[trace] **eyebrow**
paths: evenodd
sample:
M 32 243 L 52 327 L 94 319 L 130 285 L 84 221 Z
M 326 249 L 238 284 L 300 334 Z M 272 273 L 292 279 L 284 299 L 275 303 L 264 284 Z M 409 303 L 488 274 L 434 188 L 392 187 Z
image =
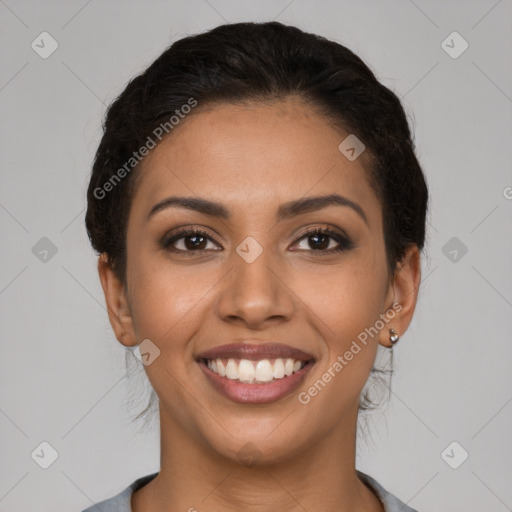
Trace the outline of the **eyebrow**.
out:
M 295 216 L 319 210 L 334 205 L 348 207 L 357 213 L 364 221 L 368 226 L 368 220 L 363 210 L 360 205 L 345 197 L 337 194 L 332 194 L 320 196 L 308 197 L 295 200 L 280 205 L 275 218 L 279 221 L 291 218 Z M 206 215 L 227 220 L 232 217 L 229 211 L 224 205 L 203 198 L 176 196 L 171 196 L 159 202 L 153 206 L 147 216 L 147 220 L 157 213 L 168 208 L 173 207 L 190 209 Z

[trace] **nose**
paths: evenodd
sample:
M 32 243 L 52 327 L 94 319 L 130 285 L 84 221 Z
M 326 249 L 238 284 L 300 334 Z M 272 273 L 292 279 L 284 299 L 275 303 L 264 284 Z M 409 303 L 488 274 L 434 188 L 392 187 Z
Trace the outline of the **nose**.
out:
M 249 263 L 235 252 L 231 258 L 233 266 L 218 292 L 218 297 L 216 301 L 216 309 L 220 319 L 226 322 L 237 323 L 253 330 L 263 330 L 272 326 L 289 321 L 294 313 L 296 301 L 292 289 L 287 281 L 286 262 L 279 263 L 272 255 L 270 249 L 264 249 L 262 253 L 253 261 Z

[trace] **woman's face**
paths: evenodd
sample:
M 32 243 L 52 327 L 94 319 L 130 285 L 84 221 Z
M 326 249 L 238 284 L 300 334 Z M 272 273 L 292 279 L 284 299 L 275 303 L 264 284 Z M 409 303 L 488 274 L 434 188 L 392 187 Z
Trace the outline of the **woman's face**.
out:
M 315 445 L 333 428 L 350 428 L 356 417 L 359 397 L 374 362 L 378 343 L 389 338 L 389 328 L 406 329 L 398 313 L 375 337 L 361 335 L 388 312 L 397 298 L 387 272 L 381 206 L 367 179 L 361 157 L 351 161 L 337 147 L 349 135 L 333 128 L 324 118 L 296 98 L 272 103 L 216 106 L 189 116 L 146 157 L 131 207 L 127 233 L 127 288 L 125 296 L 129 311 L 116 333 L 126 346 L 150 340 L 145 370 L 160 400 L 161 424 L 186 431 L 199 444 L 227 457 L 238 459 L 251 442 L 259 457 L 276 461 Z M 197 356 L 213 348 L 232 343 L 263 345 L 270 342 L 284 344 L 305 352 L 311 360 L 303 371 L 268 382 L 241 383 L 214 373 Z M 163 202 L 172 196 L 216 203 L 207 212 Z M 269 359 L 271 376 L 281 373 L 279 352 L 247 359 Z M 300 203 L 313 197 L 337 196 L 343 197 L 337 202 Z M 268 379 L 269 364 L 261 363 L 258 375 Z M 332 234 L 308 234 L 313 228 L 332 230 Z M 199 235 L 181 233 L 189 229 L 201 229 Z M 237 356 L 229 371 L 239 370 Z

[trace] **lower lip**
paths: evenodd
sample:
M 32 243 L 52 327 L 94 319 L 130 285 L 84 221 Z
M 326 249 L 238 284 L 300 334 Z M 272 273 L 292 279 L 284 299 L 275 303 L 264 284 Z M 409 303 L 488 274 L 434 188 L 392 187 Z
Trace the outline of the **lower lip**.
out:
M 300 386 L 308 372 L 314 366 L 314 361 L 310 361 L 299 371 L 289 376 L 266 383 L 255 383 L 251 384 L 243 383 L 223 377 L 210 370 L 202 360 L 198 362 L 201 369 L 215 389 L 221 394 L 233 402 L 252 405 L 269 403 L 274 402 L 290 394 Z

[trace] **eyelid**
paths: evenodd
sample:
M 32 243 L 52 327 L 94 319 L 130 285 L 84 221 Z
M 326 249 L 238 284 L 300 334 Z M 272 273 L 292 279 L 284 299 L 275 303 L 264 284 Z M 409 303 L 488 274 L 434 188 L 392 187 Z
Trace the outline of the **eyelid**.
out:
M 350 238 L 346 232 L 342 229 L 336 226 L 327 223 L 323 223 L 325 224 L 316 225 L 312 227 L 305 228 L 293 237 L 296 238 L 301 238 L 308 234 L 313 233 L 313 234 L 318 231 L 327 231 L 340 237 L 344 237 L 345 239 L 350 240 Z
M 188 227 L 177 228 L 165 234 L 163 238 L 161 239 L 160 244 L 164 249 L 168 249 L 171 245 L 171 242 L 174 241 L 180 240 L 187 237 L 197 235 L 203 236 L 217 245 L 220 246 L 216 239 L 212 236 L 210 232 L 203 228 L 194 226 L 186 226 Z M 189 251 L 177 250 L 174 252 L 183 252 L 181 253 L 190 252 L 202 252 L 200 251 Z
M 325 250 L 313 251 L 315 250 L 305 251 L 321 254 L 331 254 L 348 250 L 354 247 L 354 243 L 344 230 L 336 226 L 326 223 L 303 229 L 300 233 L 294 235 L 294 245 L 308 237 L 317 234 L 325 235 L 335 241 L 338 245 L 338 247 Z M 221 245 L 205 228 L 194 226 L 187 226 L 174 229 L 169 232 L 161 239 L 160 244 L 162 248 L 174 253 L 181 253 L 186 254 L 201 253 L 212 250 L 202 249 L 198 251 L 177 249 L 173 247 L 171 243 L 194 235 L 201 236 L 221 247 Z M 217 252 L 225 250 L 221 248 Z
M 343 229 L 331 227 L 328 223 L 321 226 L 317 226 L 308 228 L 297 235 L 294 245 L 307 238 L 316 234 L 320 234 L 328 237 L 335 241 L 339 245 L 335 248 L 319 251 L 310 250 L 305 252 L 309 252 L 327 255 L 335 253 L 338 253 L 352 249 L 356 247 L 356 245 L 353 241 Z

